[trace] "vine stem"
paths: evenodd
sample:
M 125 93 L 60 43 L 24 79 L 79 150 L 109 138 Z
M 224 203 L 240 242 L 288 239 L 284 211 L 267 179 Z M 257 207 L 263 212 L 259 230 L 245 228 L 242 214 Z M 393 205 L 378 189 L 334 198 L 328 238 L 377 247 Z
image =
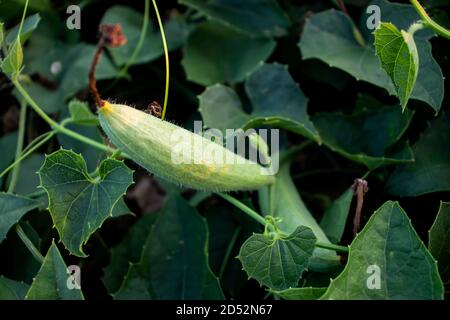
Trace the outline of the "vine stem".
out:
M 443 27 L 437 23 L 433 20 L 432 20 L 418 0 L 410 0 L 411 3 L 417 12 L 420 16 L 426 26 L 433 30 L 438 34 L 450 40 L 450 30 L 448 30 Z
M 223 193 L 215 193 L 235 206 L 240 209 L 253 219 L 265 227 L 268 225 L 265 219 L 255 211 L 244 204 L 238 200 L 231 196 Z M 330 244 L 318 242 L 316 242 L 315 246 L 320 248 L 327 249 L 343 253 L 349 253 L 348 247 L 338 245 L 334 244 Z
M 27 103 L 21 103 L 21 108 L 20 112 L 19 121 L 18 137 L 16 150 L 15 157 L 15 161 L 16 165 L 13 167 L 14 169 L 11 175 L 11 179 L 8 188 L 7 192 L 10 193 L 14 192 L 15 187 L 16 187 L 20 171 L 20 166 L 18 160 L 20 158 L 23 148 L 25 135 L 27 110 Z
M 41 264 L 44 262 L 44 258 L 42 255 L 25 233 L 24 231 L 18 223 L 15 228 L 17 233 L 19 237 L 36 260 Z
M 163 45 L 165 58 L 166 68 L 166 77 L 165 92 L 163 108 L 161 116 L 161 120 L 164 120 L 166 112 L 168 101 L 169 92 L 170 78 L 170 70 L 169 53 L 164 28 L 158 8 L 158 7 L 155 0 L 152 0 L 159 26 Z
M 144 18 L 139 38 L 138 42 L 131 56 L 123 67 L 120 71 L 118 77 L 118 78 L 122 78 L 127 72 L 129 68 L 134 62 L 137 58 L 141 50 L 144 43 L 148 28 L 149 20 L 149 0 L 145 0 L 144 17 Z
M 113 153 L 117 150 L 106 145 L 86 137 L 78 133 L 73 131 L 66 128 L 49 117 L 39 106 L 31 97 L 16 78 L 12 80 L 14 85 L 19 92 L 22 96 L 32 108 L 43 120 L 47 122 L 54 131 L 58 132 L 71 137 L 79 141 L 103 151 L 110 153 Z M 126 154 L 121 154 L 124 156 Z

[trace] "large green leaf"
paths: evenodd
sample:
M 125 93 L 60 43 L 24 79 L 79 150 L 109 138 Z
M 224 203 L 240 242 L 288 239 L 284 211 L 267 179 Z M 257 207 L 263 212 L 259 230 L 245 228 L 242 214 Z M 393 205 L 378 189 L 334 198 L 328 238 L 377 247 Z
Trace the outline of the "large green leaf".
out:
M 321 113 L 318 114 L 312 119 L 322 139 L 324 144 L 332 150 L 353 161 L 366 165 L 370 170 L 384 165 L 413 161 L 413 155 L 408 145 L 404 143 L 394 145 L 401 137 L 409 125 L 414 112 L 408 111 L 404 113 L 398 108 L 391 106 L 387 106 L 382 108 L 367 110 L 349 115 L 345 115 L 339 112 Z
M 165 205 L 145 242 L 139 263 L 132 264 L 119 292 L 114 297 L 119 299 L 222 299 L 223 295 L 217 279 L 208 267 L 207 250 L 208 229 L 206 223 L 190 205 L 178 195 L 171 195 Z
M 85 257 L 82 247 L 93 233 L 97 230 L 108 217 L 112 216 L 112 211 L 114 206 L 132 183 L 132 171 L 121 162 L 113 159 L 106 159 L 100 164 L 97 177 L 90 176 L 87 171 L 86 163 L 81 156 L 71 151 L 59 150 L 47 157 L 39 173 L 41 185 L 48 194 L 49 202 L 49 208 L 53 221 L 62 241 L 68 250 L 73 254 L 81 257 Z
M 273 290 L 283 290 L 297 285 L 303 273 L 307 268 L 315 246 L 316 238 L 310 228 L 303 226 L 299 226 L 291 234 L 287 235 L 275 234 L 255 234 L 248 238 L 241 247 L 238 257 L 249 277 L 254 279 Z
M 347 72 L 359 80 L 365 81 L 386 89 L 392 94 L 396 94 L 395 88 L 390 78 L 383 69 L 375 54 L 372 32 L 366 27 L 367 18 L 365 14 L 361 20 L 361 28 L 365 41 L 365 46 L 361 45 L 355 36 L 355 25 L 347 15 L 340 11 L 330 10 L 313 15 L 306 22 L 301 40 L 299 44 L 304 59 L 315 58 L 320 59 L 331 66 L 336 67 Z M 439 66 L 432 56 L 431 45 L 428 40 L 432 33 L 425 31 L 420 31 L 415 34 L 418 53 L 421 61 L 415 86 L 411 94 L 411 98 L 419 100 L 429 104 L 437 113 L 440 109 L 444 94 L 444 85 L 442 72 Z M 379 6 L 382 14 L 382 20 L 391 22 L 400 29 L 406 29 L 420 18 L 411 6 L 402 4 L 392 4 L 384 0 L 375 0 L 370 3 Z
M 327 299 L 443 299 L 443 286 L 437 268 L 437 264 L 413 228 L 408 217 L 397 202 L 388 201 L 375 212 L 364 228 L 353 241 L 349 249 L 349 256 L 347 264 L 343 272 L 335 279 L 331 283 L 327 291 L 322 298 Z M 379 288 L 377 284 L 377 275 L 379 275 Z
M 318 299 L 326 292 L 327 288 L 305 287 L 301 287 L 303 288 L 290 288 L 285 290 L 279 291 L 271 291 L 274 295 L 279 297 L 285 300 L 314 300 Z
M 234 83 L 243 81 L 248 73 L 252 72 L 257 68 L 261 61 L 265 61 L 273 51 L 275 47 L 275 42 L 268 38 L 254 38 L 246 34 L 214 22 L 206 22 L 198 25 L 195 30 L 191 33 L 188 39 L 182 64 L 189 80 L 206 86 L 222 82 Z M 205 39 L 211 39 L 206 42 Z
M 336 199 L 333 203 L 325 212 L 320 222 L 320 226 L 328 237 L 332 243 L 339 243 L 341 239 L 344 232 L 347 220 L 350 210 L 350 208 L 354 193 L 352 188 L 348 188 L 338 199 Z
M 0 300 L 22 300 L 24 299 L 29 287 L 27 284 L 9 279 L 2 276 L 0 276 Z
M 65 263 L 56 245 L 53 242 L 48 251 L 43 263 L 30 288 L 26 295 L 26 300 L 84 300 L 81 290 L 76 288 L 72 289 L 68 287 L 69 274 Z
M 415 162 L 398 166 L 389 179 L 386 186 L 389 193 L 393 195 L 402 197 L 409 196 L 416 196 L 428 193 L 450 190 L 450 149 L 447 147 L 450 143 L 450 128 L 449 124 L 450 118 L 449 114 L 444 114 L 430 123 L 428 128 L 413 147 Z
M 440 272 L 442 278 L 445 283 L 450 283 L 450 203 L 442 202 L 441 203 L 438 214 L 429 232 L 429 249 L 431 253 L 437 261 Z
M 290 24 L 288 17 L 282 10 L 276 0 L 247 0 L 243 1 L 237 0 L 181 0 L 180 2 L 198 10 L 209 17 L 226 25 L 231 26 L 254 35 L 263 36 L 280 36 L 285 34 Z
M 408 33 L 403 30 L 399 31 L 396 26 L 391 23 L 381 23 L 374 33 L 375 39 L 375 44 L 376 53 L 380 60 L 382 66 L 392 80 L 403 111 L 405 109 L 410 96 L 416 82 L 419 66 L 419 58 L 416 45 L 412 34 Z
M 303 202 L 291 177 L 290 172 L 290 163 L 288 162 L 281 166 L 277 176 L 276 181 L 272 186 L 263 188 L 259 192 L 259 201 L 262 211 L 265 215 L 269 215 L 282 219 L 278 224 L 280 229 L 287 233 L 292 233 L 300 226 L 306 226 L 312 230 L 318 242 L 330 244 L 331 242 Z M 308 268 L 311 270 L 322 272 L 334 269 L 339 266 L 340 263 L 338 255 L 334 251 L 316 247 L 310 260 Z
M 10 228 L 14 225 L 28 212 L 36 208 L 40 205 L 37 201 L 21 196 L 4 193 L 0 193 L 0 242 L 4 240 Z
M 114 294 L 119 290 L 129 269 L 130 263 L 138 263 L 141 256 L 142 250 L 147 238 L 150 234 L 155 221 L 158 215 L 154 214 L 150 214 L 143 217 L 131 228 L 123 241 L 117 246 L 111 249 L 111 255 L 109 265 L 104 270 L 104 274 L 103 281 L 109 293 Z
M 129 7 L 117 5 L 108 9 L 102 19 L 102 24 L 120 24 L 123 32 L 127 38 L 127 43 L 120 47 L 110 49 L 111 55 L 117 65 L 121 66 L 128 62 L 138 44 L 144 18 L 143 14 Z M 163 55 L 164 51 L 159 30 L 155 29 L 152 23 L 149 23 L 146 36 L 143 44 L 133 64 L 139 64 L 148 62 L 156 59 Z M 173 17 L 165 23 L 164 29 L 165 31 L 169 50 L 173 50 L 177 49 L 183 45 L 188 35 L 190 28 L 183 19 L 177 17 Z
M 321 140 L 307 113 L 308 100 L 290 75 L 286 67 L 276 64 L 264 64 L 248 77 L 246 83 L 246 91 L 253 106 L 251 114 L 246 113 L 238 96 L 232 89 L 221 85 L 210 86 L 199 98 L 200 104 L 199 110 L 207 127 L 223 130 L 233 128 L 251 128 L 263 125 L 269 125 L 286 129 L 318 141 Z

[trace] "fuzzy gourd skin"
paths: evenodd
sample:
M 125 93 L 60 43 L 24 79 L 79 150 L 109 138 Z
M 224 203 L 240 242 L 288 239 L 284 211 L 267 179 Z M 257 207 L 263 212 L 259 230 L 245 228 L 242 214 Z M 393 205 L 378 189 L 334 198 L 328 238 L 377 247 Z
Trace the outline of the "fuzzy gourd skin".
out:
M 166 179 L 177 184 L 200 190 L 209 191 L 255 190 L 274 182 L 275 176 L 261 173 L 269 171 L 258 164 L 242 158 L 223 147 L 209 140 L 173 124 L 131 107 L 124 105 L 112 104 L 105 102 L 104 106 L 99 109 L 99 119 L 101 126 L 114 145 L 124 152 L 135 162 L 155 175 Z M 172 161 L 172 153 L 178 150 L 182 153 L 180 148 L 174 149 L 176 143 L 170 140 L 174 133 L 183 141 L 191 141 L 192 149 L 196 145 L 202 145 L 203 150 L 212 150 L 223 153 L 235 160 L 239 159 L 245 163 L 238 163 L 234 160 L 232 164 L 225 163 L 221 164 L 211 163 L 207 155 L 201 153 L 201 163 L 182 163 L 178 164 Z

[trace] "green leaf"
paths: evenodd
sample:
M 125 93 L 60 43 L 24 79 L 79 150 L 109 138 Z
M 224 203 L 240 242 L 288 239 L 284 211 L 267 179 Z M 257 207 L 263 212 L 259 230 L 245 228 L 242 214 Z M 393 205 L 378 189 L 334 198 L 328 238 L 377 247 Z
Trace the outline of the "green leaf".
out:
M 412 34 L 402 30 L 400 31 L 391 23 L 381 23 L 374 33 L 375 37 L 375 43 L 376 53 L 380 60 L 383 68 L 392 80 L 403 111 L 406 107 L 410 96 L 416 82 L 419 66 L 419 58 L 416 45 Z
M 70 281 L 69 274 L 67 270 L 67 267 L 56 245 L 53 242 L 48 251 L 43 263 L 30 288 L 26 295 L 26 300 L 83 300 L 84 298 L 81 290 L 75 288 L 71 290 L 68 285 L 68 281 Z
M 8 53 L 4 60 L 2 61 L 1 68 L 4 73 L 10 76 L 16 75 L 21 69 L 23 62 L 23 55 L 22 46 L 19 40 L 17 38 L 16 41 L 9 47 Z
M 291 234 L 287 235 L 276 234 L 275 236 L 268 234 L 255 234 L 248 238 L 241 247 L 238 258 L 242 264 L 249 277 L 255 279 L 262 285 L 264 285 L 274 290 L 283 290 L 297 285 L 303 273 L 307 268 L 315 246 L 316 238 L 310 228 L 303 226 L 299 226 Z
M 304 287 L 300 288 L 290 288 L 285 290 L 279 291 L 271 291 L 274 295 L 281 298 L 285 300 L 316 300 L 318 299 L 326 292 L 327 288 Z
M 109 293 L 114 294 L 119 290 L 126 276 L 131 263 L 138 263 L 141 256 L 142 250 L 147 239 L 158 216 L 157 214 L 149 214 L 140 219 L 136 224 L 131 227 L 127 235 L 119 245 L 111 249 L 111 256 L 109 264 L 104 270 L 104 274 L 103 281 Z
M 88 105 L 86 102 L 82 102 L 77 100 L 74 100 L 70 101 L 68 106 L 71 118 L 75 122 L 73 123 L 89 126 L 98 126 L 99 124 L 97 117 L 93 114 Z
M 349 256 L 347 264 L 343 272 L 335 279 L 331 283 L 322 299 L 443 299 L 443 286 L 437 268 L 437 264 L 413 228 L 408 217 L 397 202 L 388 201 L 373 214 L 362 231 L 356 236 L 349 249 Z M 379 290 L 376 283 L 377 270 L 379 267 Z
M 409 147 L 406 143 L 395 143 L 400 139 L 410 123 L 414 113 L 408 110 L 403 114 L 399 108 L 391 106 L 367 110 L 349 115 L 345 115 L 339 112 L 321 113 L 318 114 L 312 119 L 321 136 L 324 144 L 332 150 L 353 161 L 366 165 L 370 170 L 381 166 L 413 161 L 413 155 Z
M 449 124 L 450 118 L 449 114 L 444 114 L 430 123 L 428 128 L 413 147 L 413 152 L 415 156 L 415 162 L 398 166 L 389 178 L 386 187 L 390 194 L 401 197 L 408 197 L 421 195 L 429 193 L 450 190 L 450 151 L 448 147 L 442 147 L 450 145 L 450 128 Z
M 178 195 L 171 195 L 167 201 L 144 244 L 140 262 L 131 266 L 120 290 L 114 297 L 118 299 L 170 299 L 174 300 L 185 299 L 224 299 L 218 280 L 212 273 L 208 265 L 207 252 L 208 229 L 206 223 L 190 205 Z
M 210 87 L 199 97 L 200 103 L 199 110 L 207 127 L 219 129 L 223 131 L 228 128 L 250 128 L 267 125 L 283 128 L 318 141 L 321 140 L 307 113 L 308 100 L 290 75 L 286 67 L 276 63 L 262 65 L 246 79 L 246 92 L 253 106 L 251 114 L 245 112 L 238 95 L 230 88 L 220 85 Z M 266 93 L 270 87 L 270 96 Z
M 6 278 L 2 276 L 0 276 L 0 300 L 24 300 L 24 299 L 29 287 L 27 284 L 9 279 Z
M 32 30 L 33 31 L 37 28 L 41 19 L 40 15 L 41 14 L 37 13 L 35 14 L 27 17 L 24 21 L 21 32 L 20 37 L 20 38 L 23 44 L 24 40 L 25 39 L 31 34 Z M 16 39 L 18 36 L 19 29 L 20 25 L 16 25 L 8 34 L 4 42 L 8 45 L 12 44 Z
M 123 32 L 127 38 L 127 43 L 120 47 L 109 49 L 113 59 L 117 65 L 121 66 L 128 62 L 138 44 L 144 18 L 143 14 L 129 7 L 117 5 L 108 9 L 102 19 L 102 24 L 120 24 Z M 140 64 L 150 62 L 162 56 L 164 52 L 159 29 L 155 29 L 152 23 L 149 23 L 145 40 L 137 57 L 133 64 Z M 185 42 L 189 33 L 190 28 L 184 20 L 180 17 L 173 17 L 165 23 L 164 27 L 168 44 L 168 49 L 171 51 L 180 48 Z
M 368 17 L 365 13 L 361 19 L 360 28 L 364 36 L 366 45 L 361 47 L 354 35 L 354 29 L 357 28 L 349 17 L 341 11 L 329 10 L 314 15 L 307 20 L 303 31 L 303 35 L 299 44 L 304 59 L 317 58 L 332 66 L 347 72 L 357 79 L 368 82 L 385 89 L 391 94 L 396 95 L 396 90 L 392 81 L 384 70 L 375 54 L 372 31 L 367 28 L 366 24 Z M 411 94 L 411 98 L 422 101 L 430 105 L 437 113 L 440 109 L 444 95 L 444 82 L 441 68 L 432 56 L 431 45 L 428 40 L 433 33 L 423 29 L 415 34 L 418 55 L 421 61 L 415 86 Z M 383 21 L 390 21 L 400 29 L 406 29 L 421 18 L 410 5 L 391 3 L 384 0 L 374 0 L 370 4 L 380 7 Z
M 444 283 L 448 283 L 450 280 L 450 203 L 441 202 L 440 208 L 436 218 L 429 232 L 429 242 L 428 247 L 431 253 L 438 262 L 439 271 L 441 276 Z
M 280 229 L 287 233 L 292 233 L 300 226 L 306 226 L 312 230 L 318 242 L 331 244 L 331 242 L 303 202 L 291 177 L 290 172 L 290 162 L 286 162 L 280 168 L 275 182 L 272 186 L 263 188 L 259 192 L 259 203 L 264 214 L 282 219 L 278 224 Z M 339 258 L 334 251 L 316 247 L 314 250 L 313 255 L 310 260 L 308 268 L 314 271 L 323 272 L 334 269 L 340 265 Z
M 115 205 L 112 212 L 111 217 L 114 218 L 120 217 L 126 215 L 133 215 L 132 211 L 130 209 L 127 205 L 124 200 L 124 198 L 120 198 L 118 202 Z
M 248 0 L 244 1 L 234 0 L 180 0 L 181 3 L 198 10 L 212 19 L 220 22 L 225 25 L 230 26 L 257 36 L 280 36 L 285 35 L 290 22 L 286 15 L 275 0 Z
M 233 83 L 243 81 L 248 73 L 250 73 L 256 69 L 261 61 L 265 61 L 272 53 L 276 45 L 274 41 L 268 38 L 254 38 L 246 34 L 213 22 L 206 22 L 198 25 L 194 31 L 189 36 L 185 50 L 185 54 L 182 63 L 188 79 L 196 83 L 207 86 L 218 83 L 225 82 Z M 205 39 L 214 39 L 210 41 L 205 41 Z
M 39 202 L 33 200 L 22 196 L 3 193 L 0 193 L 0 242 L 4 240 L 10 228 L 14 225 L 28 212 L 40 206 Z
M 333 203 L 325 212 L 320 223 L 320 226 L 328 237 L 332 243 L 338 243 L 341 241 L 345 228 L 347 220 L 350 210 L 351 203 L 354 195 L 352 188 L 348 188 L 338 199 L 336 199 Z
M 113 207 L 133 182 L 131 170 L 120 161 L 109 159 L 103 160 L 98 169 L 98 177 L 93 177 L 88 174 L 86 164 L 82 156 L 68 150 L 59 150 L 46 157 L 45 161 L 39 172 L 42 186 L 48 194 L 49 202 L 49 210 L 56 228 L 64 245 L 73 254 L 80 257 L 85 257 L 82 247 L 107 218 L 112 216 Z

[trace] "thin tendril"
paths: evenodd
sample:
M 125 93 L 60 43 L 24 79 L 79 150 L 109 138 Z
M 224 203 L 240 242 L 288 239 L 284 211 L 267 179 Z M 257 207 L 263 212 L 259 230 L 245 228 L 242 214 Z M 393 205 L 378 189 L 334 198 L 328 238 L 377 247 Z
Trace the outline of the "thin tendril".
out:
M 163 25 L 158 8 L 158 7 L 155 0 L 152 0 L 152 1 L 154 7 L 158 22 L 161 34 L 163 45 L 165 57 L 166 67 L 166 75 L 165 94 L 163 108 L 162 112 L 161 119 L 164 120 L 166 112 L 168 101 L 169 92 L 170 76 L 169 55 L 167 43 L 164 29 Z

